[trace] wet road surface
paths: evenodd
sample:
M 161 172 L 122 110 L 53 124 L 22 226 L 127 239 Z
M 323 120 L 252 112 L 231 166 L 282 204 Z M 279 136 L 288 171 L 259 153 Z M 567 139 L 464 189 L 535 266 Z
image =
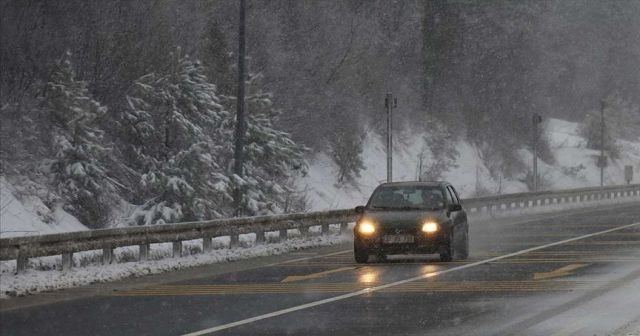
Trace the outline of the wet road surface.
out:
M 225 335 L 463 335 L 524 335 L 580 335 L 600 328 L 615 331 L 616 324 L 598 323 L 592 327 L 575 316 L 559 318 L 603 298 L 616 297 L 616 307 L 599 306 L 601 311 L 589 312 L 596 319 L 614 308 L 621 323 L 640 317 L 633 307 L 640 307 L 640 241 L 640 204 L 628 205 L 495 220 L 471 222 L 471 256 L 469 260 L 440 263 L 436 255 L 415 257 L 393 256 L 385 263 L 355 264 L 350 245 L 307 250 L 288 255 L 210 266 L 142 279 L 99 285 L 73 290 L 11 299 L 2 303 L 0 317 L 1 335 Z

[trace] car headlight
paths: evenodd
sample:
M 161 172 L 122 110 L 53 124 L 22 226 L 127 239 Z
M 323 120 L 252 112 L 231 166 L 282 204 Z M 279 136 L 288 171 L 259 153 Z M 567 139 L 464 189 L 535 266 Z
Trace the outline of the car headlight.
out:
M 434 233 L 438 231 L 439 230 L 439 226 L 437 223 L 433 222 L 425 222 L 422 226 L 421 231 L 424 233 Z
M 371 235 L 375 233 L 376 231 L 376 226 L 369 222 L 361 222 L 358 226 L 358 231 L 360 234 L 367 235 Z

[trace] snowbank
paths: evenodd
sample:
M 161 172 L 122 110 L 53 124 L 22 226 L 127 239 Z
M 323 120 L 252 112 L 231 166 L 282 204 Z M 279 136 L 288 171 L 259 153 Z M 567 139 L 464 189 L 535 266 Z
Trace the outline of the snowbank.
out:
M 294 237 L 283 242 L 258 245 L 253 246 L 255 235 L 249 234 L 240 236 L 242 246 L 251 246 L 249 247 L 227 248 L 229 243 L 228 237 L 214 238 L 214 250 L 206 253 L 201 253 L 201 241 L 194 241 L 184 242 L 184 248 L 183 252 L 190 255 L 177 258 L 171 257 L 172 249 L 171 244 L 152 244 L 151 260 L 140 262 L 136 261 L 137 250 L 133 247 L 119 248 L 114 251 L 115 263 L 108 265 L 101 265 L 100 260 L 101 252 L 95 251 L 83 252 L 74 254 L 74 264 L 83 266 L 61 271 L 61 257 L 47 257 L 30 259 L 31 265 L 24 274 L 15 275 L 16 268 L 15 261 L 0 262 L 0 299 L 8 297 L 81 286 L 93 283 L 112 281 L 130 277 L 161 273 L 191 267 L 271 255 L 284 254 L 303 249 L 321 246 L 328 246 L 352 241 L 353 237 L 351 231 L 338 235 L 336 226 L 332 235 L 321 235 L 317 232 L 311 232 L 316 234 L 309 237 Z

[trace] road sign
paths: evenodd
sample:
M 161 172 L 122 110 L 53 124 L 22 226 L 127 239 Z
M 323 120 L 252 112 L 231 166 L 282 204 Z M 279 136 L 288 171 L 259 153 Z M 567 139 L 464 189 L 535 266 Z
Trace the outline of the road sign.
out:
M 630 184 L 633 179 L 633 166 L 629 165 L 628 165 L 626 166 L 625 167 L 625 179 L 628 185 L 629 184 Z

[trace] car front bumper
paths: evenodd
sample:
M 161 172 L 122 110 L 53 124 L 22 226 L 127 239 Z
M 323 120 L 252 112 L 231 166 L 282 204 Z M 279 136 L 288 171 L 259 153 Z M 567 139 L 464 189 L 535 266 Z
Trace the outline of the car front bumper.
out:
M 448 235 L 442 231 L 433 235 L 412 234 L 413 238 L 413 243 L 384 243 L 382 234 L 371 237 L 367 237 L 356 234 L 354 238 L 354 243 L 358 248 L 367 250 L 373 254 L 377 253 L 386 254 L 429 254 L 438 253 L 441 247 L 445 247 L 449 245 Z

